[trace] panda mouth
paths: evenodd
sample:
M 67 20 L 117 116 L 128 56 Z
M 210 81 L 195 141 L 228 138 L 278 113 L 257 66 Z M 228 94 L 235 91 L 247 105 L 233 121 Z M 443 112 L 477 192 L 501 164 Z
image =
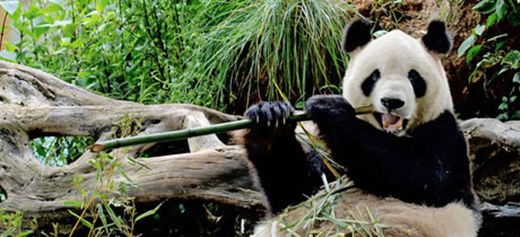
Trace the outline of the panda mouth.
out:
M 388 113 L 375 113 L 374 115 L 376 119 L 379 123 L 382 128 L 387 132 L 392 133 L 399 133 L 403 131 L 406 127 L 408 122 L 408 120 L 404 118 L 394 114 Z

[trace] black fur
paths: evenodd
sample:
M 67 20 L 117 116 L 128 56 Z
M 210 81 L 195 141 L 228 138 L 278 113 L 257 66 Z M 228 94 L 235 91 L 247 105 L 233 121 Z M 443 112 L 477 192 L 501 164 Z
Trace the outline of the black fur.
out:
M 321 135 L 329 147 L 335 160 L 347 168 L 349 176 L 359 188 L 366 191 L 382 197 L 391 196 L 408 202 L 436 207 L 440 207 L 454 201 L 461 201 L 469 207 L 476 209 L 476 202 L 472 189 L 466 143 L 463 134 L 460 130 L 452 113 L 447 111 L 432 121 L 417 127 L 406 137 L 399 137 L 377 129 L 368 123 L 357 118 L 353 109 L 342 96 L 314 96 L 307 101 L 306 106 L 307 111 L 312 120 L 317 123 Z
M 422 37 L 422 41 L 427 49 L 436 53 L 445 54 L 449 52 L 451 48 L 452 43 L 451 42 L 451 38 L 449 34 L 446 30 L 446 27 L 443 21 L 435 20 L 430 23 L 428 27 L 427 34 Z
M 303 146 L 296 140 L 295 131 L 295 123 L 290 122 L 282 123 L 292 112 L 292 108 L 289 104 L 282 102 L 264 102 L 257 105 L 254 105 L 246 111 L 245 116 L 255 121 L 260 120 L 244 137 L 249 159 L 256 169 L 262 187 L 266 195 L 273 213 L 278 213 L 288 206 L 300 203 L 313 194 L 318 190 L 322 183 L 320 175 L 324 173 L 331 177 L 318 156 L 314 152 L 305 151 Z M 270 121 L 268 126 L 267 121 Z
M 359 188 L 367 192 L 383 197 L 391 196 L 407 202 L 436 207 L 440 207 L 454 201 L 461 201 L 472 209 L 477 210 L 476 201 L 473 194 L 465 139 L 457 124 L 453 115 L 447 111 L 431 122 L 419 126 L 407 137 L 400 137 L 384 132 L 357 118 L 354 110 L 342 96 L 314 96 L 307 101 L 306 106 L 307 113 L 318 126 L 322 137 L 330 149 L 335 160 L 347 168 L 349 176 Z M 286 207 L 301 202 L 318 190 L 321 185 L 320 173 L 324 173 L 332 177 L 318 157 L 312 153 L 306 152 L 295 137 L 294 130 L 295 125 L 290 123 L 278 128 L 267 127 L 265 123 L 259 123 L 245 137 L 245 143 L 248 153 L 248 157 L 255 167 L 273 212 L 278 213 Z M 260 106 L 252 106 L 245 115 L 252 119 L 256 118 L 251 114 L 263 114 L 260 116 L 280 119 L 280 115 L 269 115 L 279 103 L 264 103 Z
M 371 40 L 371 36 L 370 29 L 371 27 L 369 22 L 365 20 L 361 19 L 357 19 L 350 23 L 350 25 L 345 29 L 343 41 L 343 49 L 347 52 L 351 52 L 358 48 L 367 44 Z
M 408 76 L 409 79 L 413 87 L 414 93 L 417 98 L 419 98 L 425 95 L 426 91 L 426 83 L 422 77 L 416 70 L 413 69 L 409 71 Z
M 371 93 L 376 83 L 380 78 L 381 77 L 380 72 L 378 69 L 376 69 L 365 79 L 361 85 L 361 89 L 364 95 L 368 97 Z

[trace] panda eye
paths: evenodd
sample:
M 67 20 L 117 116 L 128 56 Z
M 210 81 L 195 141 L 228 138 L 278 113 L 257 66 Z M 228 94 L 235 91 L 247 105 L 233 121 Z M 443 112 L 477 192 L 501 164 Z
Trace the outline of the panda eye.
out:
M 408 76 L 409 79 L 413 87 L 414 92 L 416 97 L 418 98 L 424 96 L 426 92 L 426 84 L 423 78 L 422 77 L 416 70 L 413 69 L 409 71 Z
M 380 73 L 378 69 L 376 69 L 365 79 L 361 85 L 361 88 L 364 95 L 368 97 L 373 89 L 376 83 L 380 78 Z

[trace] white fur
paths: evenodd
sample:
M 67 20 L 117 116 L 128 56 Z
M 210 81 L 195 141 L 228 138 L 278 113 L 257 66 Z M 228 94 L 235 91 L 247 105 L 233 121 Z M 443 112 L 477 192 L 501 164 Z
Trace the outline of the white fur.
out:
M 406 203 L 396 199 L 390 198 L 382 199 L 372 195 L 359 191 L 357 192 L 347 193 L 337 200 L 336 213 L 338 220 L 347 217 L 346 219 L 352 219 L 351 215 L 357 216 L 357 218 L 363 218 L 368 221 L 370 220 L 368 213 L 359 210 L 370 210 L 370 213 L 377 218 L 378 222 L 387 227 L 382 229 L 386 237 L 399 237 L 403 236 L 416 237 L 476 237 L 481 221 L 481 217 L 470 210 L 461 203 L 452 203 L 440 208 L 433 208 Z M 255 229 L 254 237 L 267 237 L 298 236 L 293 233 L 289 233 L 286 231 L 278 231 L 285 225 L 282 223 L 293 223 L 303 216 L 301 210 L 297 209 L 287 215 L 266 221 Z M 331 232 L 347 232 L 338 228 L 332 223 L 319 223 L 319 228 L 323 231 L 331 230 Z M 359 232 L 354 236 L 364 236 Z M 303 236 L 304 230 L 299 233 L 295 233 Z
M 377 39 L 370 41 L 367 45 L 352 52 L 352 56 L 343 81 L 343 95 L 354 108 L 367 105 L 373 105 L 376 111 L 382 113 L 387 112 L 380 102 L 381 98 L 390 96 L 399 98 L 405 101 L 405 105 L 395 112 L 400 116 L 409 120 L 407 130 L 434 119 L 445 110 L 453 111 L 452 98 L 445 73 L 438 55 L 427 51 L 422 42 L 398 30 L 394 30 Z M 414 94 L 412 85 L 407 77 L 410 69 L 416 69 L 426 82 L 426 93 L 423 97 L 416 99 Z M 369 97 L 365 96 L 360 88 L 362 83 L 376 68 L 380 71 L 381 77 Z M 381 129 L 379 124 L 372 115 L 362 115 L 360 118 Z

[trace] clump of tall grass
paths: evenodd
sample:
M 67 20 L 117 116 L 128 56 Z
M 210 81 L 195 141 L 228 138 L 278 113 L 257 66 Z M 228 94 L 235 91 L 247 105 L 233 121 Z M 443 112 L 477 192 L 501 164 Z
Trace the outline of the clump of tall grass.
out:
M 236 112 L 261 99 L 280 99 L 279 92 L 288 96 L 292 102 L 300 102 L 315 92 L 338 92 L 338 85 L 344 71 L 346 58 L 341 49 L 342 30 L 349 20 L 351 9 L 349 5 L 341 1 L 327 0 L 244 0 L 240 1 L 208 1 L 203 4 L 202 11 L 198 17 L 206 19 L 195 22 L 203 22 L 197 27 L 204 30 L 201 45 L 194 49 L 192 57 L 188 62 L 188 66 L 196 81 L 196 90 L 214 91 L 211 100 L 214 108 L 228 106 Z

